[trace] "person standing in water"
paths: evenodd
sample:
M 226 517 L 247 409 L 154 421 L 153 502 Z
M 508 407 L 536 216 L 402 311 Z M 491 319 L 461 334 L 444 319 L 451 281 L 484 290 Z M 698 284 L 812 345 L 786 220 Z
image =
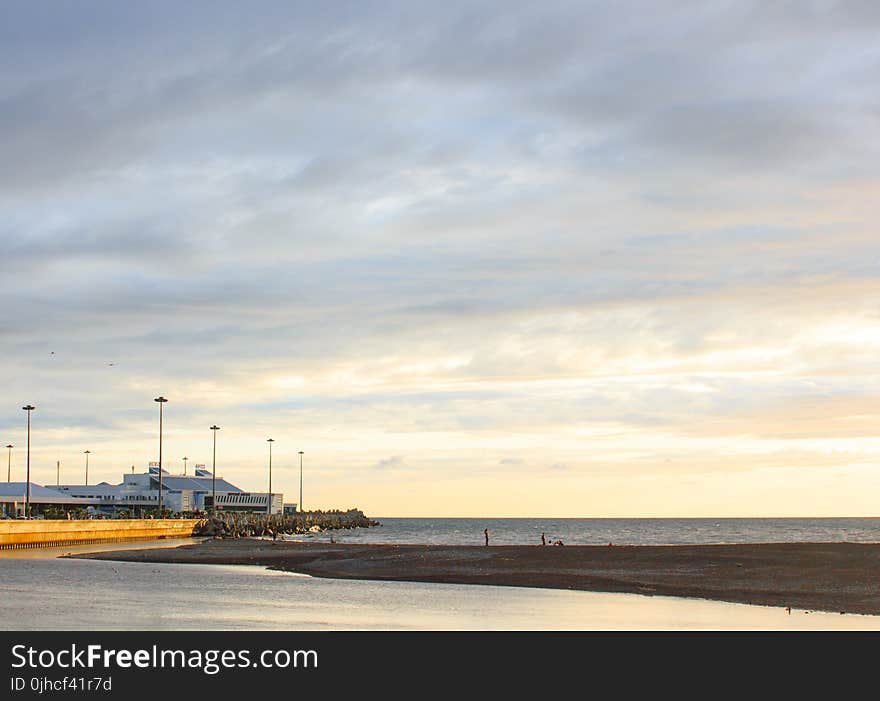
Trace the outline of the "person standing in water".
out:
M 542 546 L 546 546 L 545 532 L 542 532 L 541 537 L 541 544 Z
M 485 530 L 484 528 L 485 545 L 488 546 L 489 544 L 489 533 L 487 527 Z

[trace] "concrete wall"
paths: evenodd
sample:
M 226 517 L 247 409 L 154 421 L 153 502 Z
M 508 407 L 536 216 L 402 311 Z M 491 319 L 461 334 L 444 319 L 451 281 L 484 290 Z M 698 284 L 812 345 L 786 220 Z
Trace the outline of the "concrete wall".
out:
M 0 520 L 0 549 L 49 547 L 75 544 L 191 537 L 205 521 L 197 519 L 108 519 L 66 520 Z

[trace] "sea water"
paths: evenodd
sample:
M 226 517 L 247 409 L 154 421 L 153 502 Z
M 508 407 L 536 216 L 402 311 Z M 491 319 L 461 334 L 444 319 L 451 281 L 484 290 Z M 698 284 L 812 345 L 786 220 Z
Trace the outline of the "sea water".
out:
M 852 542 L 867 543 L 880 542 L 880 518 L 667 518 L 645 519 L 590 518 L 392 518 L 373 517 L 381 526 L 286 537 L 293 540 L 329 540 L 331 533 L 338 542 L 360 543 L 478 545 L 484 545 L 484 529 L 488 529 L 491 545 L 540 545 L 542 532 L 548 544 L 560 539 L 564 544 L 599 545 L 654 545 L 795 542 Z

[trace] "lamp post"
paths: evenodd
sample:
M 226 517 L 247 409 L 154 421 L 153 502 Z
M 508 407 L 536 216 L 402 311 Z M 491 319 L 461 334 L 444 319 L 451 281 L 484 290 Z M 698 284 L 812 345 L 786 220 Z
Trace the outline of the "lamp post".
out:
M 300 460 L 300 485 L 299 506 L 299 510 L 302 514 L 303 510 L 302 502 L 303 466 L 303 456 L 304 452 L 299 450 Z
M 275 440 L 270 437 L 267 441 L 269 445 L 269 479 L 267 505 L 267 516 L 271 515 L 272 487 L 272 444 Z
M 185 456 L 181 459 L 183 460 L 184 468 L 183 474 L 186 475 L 186 464 L 188 459 L 189 458 Z
M 160 411 L 159 414 L 159 476 L 158 502 L 159 516 L 161 519 L 163 514 L 162 509 L 162 441 L 163 419 L 163 404 L 169 401 L 161 395 L 153 400 L 159 404 Z
M 216 513 L 216 445 L 217 431 L 221 428 L 216 425 L 212 425 L 210 428 L 213 434 L 213 451 L 212 474 L 212 514 Z
M 30 438 L 31 412 L 36 408 L 32 405 L 29 404 L 21 408 L 27 412 L 27 461 L 26 484 L 25 518 L 29 517 L 30 513 Z
M 11 482 L 11 456 L 13 445 L 9 443 L 6 447 L 8 450 L 8 463 L 7 482 Z
M 89 456 L 91 451 L 87 449 L 84 453 L 86 457 L 85 464 L 85 484 L 87 487 L 88 483 L 88 476 Z

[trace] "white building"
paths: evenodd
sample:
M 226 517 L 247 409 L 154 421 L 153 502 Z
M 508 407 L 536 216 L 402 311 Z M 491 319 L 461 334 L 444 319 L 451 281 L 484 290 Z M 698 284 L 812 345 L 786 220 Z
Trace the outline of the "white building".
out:
M 66 510 L 95 507 L 100 503 L 95 499 L 81 499 L 55 489 L 31 483 L 28 502 L 28 486 L 26 482 L 1 482 L 0 487 L 0 515 L 11 518 L 25 515 L 25 505 L 29 503 L 32 513 L 40 513 L 45 507 L 53 507 Z
M 247 492 L 219 477 L 214 480 L 211 472 L 204 469 L 196 469 L 195 475 L 172 475 L 163 469 L 161 477 L 162 487 L 162 507 L 175 513 L 205 511 L 211 508 L 212 494 L 216 493 L 216 510 L 221 511 L 239 511 L 266 513 L 271 498 L 270 514 L 281 514 L 283 507 L 283 494 L 253 493 Z M 125 509 L 135 513 L 142 509 L 158 508 L 159 486 L 159 467 L 151 465 L 146 473 L 124 474 L 122 483 L 115 485 L 104 482 L 94 485 L 61 485 L 54 488 L 73 497 L 91 499 L 103 510 L 114 510 Z

